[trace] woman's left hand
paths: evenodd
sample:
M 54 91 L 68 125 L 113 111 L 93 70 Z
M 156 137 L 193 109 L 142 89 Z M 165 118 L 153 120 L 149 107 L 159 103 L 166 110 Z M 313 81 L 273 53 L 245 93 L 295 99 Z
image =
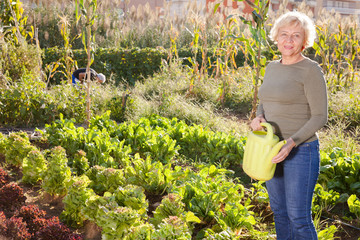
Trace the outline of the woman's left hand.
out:
M 278 154 L 272 159 L 272 163 L 279 163 L 285 160 L 285 159 L 289 154 L 291 151 L 296 145 L 292 138 L 290 138 L 286 140 L 286 144 L 282 147 Z

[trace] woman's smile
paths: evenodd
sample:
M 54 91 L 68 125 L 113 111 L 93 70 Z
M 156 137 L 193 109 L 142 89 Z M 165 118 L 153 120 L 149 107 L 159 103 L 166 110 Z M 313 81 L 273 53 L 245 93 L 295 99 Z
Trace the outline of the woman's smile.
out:
M 283 63 L 284 64 L 291 64 L 296 62 L 302 59 L 302 57 L 301 53 L 303 49 L 303 47 L 305 43 L 305 32 L 304 30 L 301 26 L 297 25 L 288 25 L 280 28 L 279 29 L 278 37 L 277 38 L 277 42 L 278 48 L 282 55 Z

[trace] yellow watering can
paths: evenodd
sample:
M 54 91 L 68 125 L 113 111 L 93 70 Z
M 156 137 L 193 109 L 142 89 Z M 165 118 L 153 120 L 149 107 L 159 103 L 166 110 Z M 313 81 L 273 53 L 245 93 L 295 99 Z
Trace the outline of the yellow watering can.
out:
M 279 142 L 279 137 L 273 134 L 273 129 L 270 123 L 261 123 L 261 126 L 265 127 L 267 131 L 253 131 L 249 133 L 247 139 L 245 147 L 243 162 L 243 169 L 245 173 L 253 179 L 265 181 L 270 180 L 273 176 L 277 165 L 271 162 L 272 158 L 277 155 L 281 148 L 286 142 L 285 140 Z

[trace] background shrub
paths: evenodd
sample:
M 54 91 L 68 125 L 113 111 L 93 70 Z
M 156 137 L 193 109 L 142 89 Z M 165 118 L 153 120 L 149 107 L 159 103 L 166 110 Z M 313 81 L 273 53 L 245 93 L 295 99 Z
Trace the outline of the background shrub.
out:
M 24 75 L 16 82 L 9 82 L 4 88 L 0 88 L 0 111 L 2 112 L 2 116 L 0 120 L 0 125 L 27 126 L 34 124 L 40 125 L 46 122 L 53 120 L 53 112 L 55 105 L 50 103 L 54 100 L 52 96 L 47 93 L 45 83 L 30 73 Z
M 8 43 L 0 43 L 0 70 L 5 76 L 10 77 L 7 79 L 14 82 L 18 82 L 24 75 L 33 75 L 37 77 L 37 78 L 41 78 L 41 50 L 32 44 L 28 44 L 25 42 L 22 44 L 17 46 L 10 42 Z
M 146 48 L 142 49 L 135 48 L 130 50 L 124 49 L 109 48 L 107 49 L 99 48 L 94 51 L 94 62 L 91 67 L 100 73 L 102 73 L 109 77 L 113 75 L 116 84 L 124 82 L 132 86 L 134 85 L 136 80 L 142 79 L 152 75 L 160 69 L 162 59 L 166 59 L 167 56 L 164 50 Z M 62 49 L 55 48 L 44 49 L 43 67 L 59 60 L 64 54 Z M 76 60 L 79 67 L 86 67 L 87 56 L 85 50 L 81 49 L 73 50 L 74 60 Z M 65 70 L 60 67 L 51 79 L 52 84 L 59 83 L 63 80 L 64 76 L 62 73 Z

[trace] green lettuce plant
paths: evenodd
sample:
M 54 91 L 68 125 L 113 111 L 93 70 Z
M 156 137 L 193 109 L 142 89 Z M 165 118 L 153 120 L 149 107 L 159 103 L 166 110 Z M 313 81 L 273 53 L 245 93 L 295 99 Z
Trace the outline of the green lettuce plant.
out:
M 170 163 L 174 157 L 178 155 L 179 146 L 177 145 L 175 140 L 163 129 L 159 126 L 158 128 L 150 126 L 150 121 L 145 118 L 141 118 L 138 123 L 130 122 L 127 123 L 125 122 L 120 125 L 116 131 L 116 135 L 120 141 L 125 140 L 125 145 L 131 146 L 133 153 L 139 153 L 143 157 L 151 156 L 152 159 L 157 160 L 165 164 Z
M 163 162 L 168 162 L 179 154 L 184 155 L 192 159 L 196 159 L 203 162 L 218 163 L 225 165 L 241 162 L 243 154 L 243 148 L 244 142 L 242 138 L 238 138 L 232 135 L 219 132 L 214 132 L 200 125 L 195 125 L 189 126 L 184 121 L 180 121 L 176 118 L 170 119 L 156 115 L 153 115 L 147 118 L 140 118 L 137 124 L 133 122 L 121 124 L 115 132 L 120 140 L 125 139 L 125 145 L 131 145 L 134 152 L 138 152 L 143 156 L 144 152 L 150 154 L 152 158 Z M 176 146 L 172 146 L 176 140 Z M 173 140 L 167 140 L 168 138 Z
M 93 219 L 98 226 L 102 228 L 102 239 L 123 239 L 129 232 L 132 227 L 138 226 L 144 223 L 141 219 L 141 217 L 137 210 L 127 207 L 120 207 L 113 198 L 111 194 L 109 194 L 104 196 L 103 200 L 98 199 L 106 204 L 98 205 L 96 212 Z
M 200 125 L 187 126 L 184 122 L 179 122 L 170 130 L 172 137 L 176 140 L 180 147 L 179 153 L 192 159 L 196 159 L 202 162 L 207 162 L 212 164 L 216 163 L 220 163 L 224 166 L 228 166 L 231 164 L 239 164 L 243 156 L 243 140 L 232 135 L 219 132 L 214 132 Z
M 126 207 L 116 207 L 118 208 L 108 210 L 104 208 L 101 208 L 96 221 L 98 225 L 102 228 L 102 239 L 121 239 L 129 233 L 130 228 L 141 224 L 142 222 L 139 214 L 136 210 Z
M 52 147 L 58 146 L 62 146 L 66 151 L 69 157 L 73 157 L 79 150 L 84 149 L 85 135 L 85 129 L 81 127 L 75 127 L 75 119 L 65 119 L 63 114 L 59 114 L 59 119 L 55 121 L 50 124 L 45 124 L 45 131 L 40 131 L 47 140 Z
M 117 130 L 118 125 L 115 121 L 110 118 L 111 114 L 111 111 L 107 110 L 109 111 L 107 111 L 101 115 L 97 115 L 93 117 L 90 121 L 89 130 L 96 129 L 102 130 L 105 129 L 110 133 L 112 133 Z
M 23 160 L 27 155 L 30 151 L 35 150 L 35 147 L 31 145 L 27 133 L 23 132 L 11 132 L 7 138 L 5 149 L 6 149 L 5 154 L 5 158 L 7 163 L 19 167 L 22 165 Z
M 23 173 L 22 181 L 26 183 L 29 183 L 33 185 L 37 183 L 42 180 L 42 173 L 46 171 L 47 166 L 47 162 L 44 156 L 40 150 L 36 149 L 35 149 L 31 151 L 30 151 L 24 159 L 22 163 L 22 175 Z
M 321 151 L 321 162 L 320 173 L 318 182 L 323 185 L 327 186 L 328 190 L 333 190 L 341 194 L 345 193 L 360 195 L 360 154 L 355 154 L 349 157 L 341 148 L 333 148 L 331 152 L 325 152 Z
M 353 194 L 348 198 L 347 203 L 349 207 L 350 212 L 354 214 L 355 214 L 358 219 L 360 218 L 360 199 L 354 194 Z
M 254 217 L 250 211 L 240 203 L 238 202 L 229 202 L 231 203 L 226 203 L 224 208 L 222 210 L 221 208 L 221 213 L 219 217 L 216 218 L 218 222 L 222 227 L 223 230 L 226 230 L 228 226 L 235 234 L 237 234 L 241 233 L 244 229 L 247 230 L 251 230 L 256 223 L 256 221 Z
M 341 199 L 339 193 L 333 190 L 332 189 L 327 191 L 322 185 L 318 184 L 316 184 L 314 192 L 314 196 L 312 202 L 312 211 L 315 213 L 320 213 L 323 211 L 329 212 Z
M 86 175 L 83 175 L 79 177 L 74 177 L 71 181 L 72 183 L 68 189 L 67 195 L 64 197 L 63 201 L 64 205 L 64 209 L 60 216 L 60 218 L 70 226 L 77 227 L 82 226 L 84 221 L 86 220 L 85 216 L 82 214 L 82 210 L 85 206 L 86 201 L 91 197 L 95 195 L 94 191 L 88 187 L 90 180 Z
M 154 238 L 151 238 L 152 234 L 155 230 L 154 226 L 148 223 L 144 223 L 137 226 L 134 226 L 129 229 L 128 234 L 122 239 L 127 240 L 149 240 Z
M 73 172 L 79 176 L 83 175 L 89 168 L 89 163 L 87 158 L 86 157 L 86 152 L 82 151 L 84 150 L 79 150 L 75 155 L 73 160 L 72 161 L 71 165 L 72 171 Z
M 128 207 L 129 207 L 135 210 L 138 210 L 140 215 L 145 217 L 147 212 L 148 206 L 149 204 L 146 198 L 146 196 L 142 187 L 133 185 L 127 185 L 124 187 L 119 187 L 114 191 L 113 195 L 115 199 L 119 206 Z
M 112 141 L 113 146 L 111 154 L 113 157 L 115 161 L 115 165 L 120 168 L 124 168 L 129 165 L 131 164 L 130 158 L 132 153 L 132 149 L 131 146 L 127 145 L 125 145 L 125 140 L 120 141 L 115 138 L 113 138 Z
M 156 209 L 154 212 L 153 218 L 150 219 L 151 223 L 152 223 L 156 226 L 157 226 L 161 223 L 163 219 L 168 218 L 171 216 L 176 216 L 180 218 L 182 217 L 185 212 L 185 205 L 182 201 L 182 197 L 178 194 L 170 193 L 163 198 L 160 204 Z
M 135 185 L 141 186 L 145 189 L 146 193 L 151 194 L 160 195 L 165 193 L 171 187 L 179 173 L 174 172 L 171 168 L 171 164 L 164 165 L 160 162 L 152 162 L 150 157 L 143 159 L 136 153 L 132 161 L 132 165 L 128 166 L 124 169 L 124 173 L 127 183 Z
M 107 167 L 117 168 L 128 163 L 128 160 L 132 151 L 130 146 L 125 145 L 125 141 L 118 138 L 114 132 L 117 131 L 117 125 L 113 121 L 109 119 L 109 112 L 91 119 L 89 128 L 85 131 L 84 127 L 76 127 L 73 119 L 69 120 L 65 119 L 60 114 L 60 119 L 50 125 L 46 125 L 45 132 L 43 132 L 52 146 L 60 145 L 65 148 L 70 160 L 77 154 L 79 150 L 83 150 L 86 154 L 89 163 L 89 167 L 96 165 L 101 165 Z M 72 165 L 72 161 L 68 164 Z
M 71 169 L 67 166 L 68 158 L 67 160 L 65 149 L 60 146 L 50 149 L 50 155 L 47 159 L 48 163 L 46 171 L 43 173 L 42 178 L 43 180 L 41 185 L 44 190 L 51 195 L 57 195 L 62 196 L 66 195 L 68 186 L 69 186 L 71 178 Z
M 93 189 L 96 193 L 100 195 L 104 194 L 104 192 L 109 192 L 113 193 L 120 186 L 125 186 L 126 181 L 123 170 L 122 169 L 118 169 L 108 168 L 100 166 L 93 166 L 85 173 L 89 178 L 91 181 L 90 185 L 89 183 L 89 188 Z
M 155 229 L 153 225 L 144 222 L 139 210 L 136 210 L 129 207 L 119 206 L 116 199 L 118 194 L 106 192 L 104 196 L 92 195 L 86 200 L 84 206 L 81 210 L 81 212 L 86 219 L 95 223 L 102 228 L 102 239 L 118 239 L 139 240 L 144 239 L 149 240 L 152 233 Z
M 104 196 L 100 196 L 95 194 L 95 195 L 90 196 L 85 202 L 85 206 L 81 209 L 81 214 L 88 220 L 94 222 L 96 222 L 96 218 L 100 208 L 110 204 L 110 197 L 106 195 Z M 117 206 L 116 202 L 114 202 L 116 205 Z
M 332 225 L 318 232 L 318 239 L 321 240 L 336 239 L 335 234 L 338 230 L 336 226 L 334 225 Z
M 176 141 L 169 136 L 166 132 L 157 130 L 159 131 L 153 131 L 151 135 L 149 136 L 144 145 L 144 151 L 146 155 L 150 156 L 154 159 L 159 161 L 165 164 L 169 163 L 173 160 L 174 156 L 178 155 L 178 152 L 179 146 L 176 145 Z
M 185 209 L 192 212 L 201 220 L 202 224 L 209 224 L 215 221 L 216 217 L 221 213 L 222 206 L 228 202 L 240 202 L 244 194 L 244 188 L 242 185 L 231 182 L 224 174 L 229 171 L 222 169 L 218 169 L 213 165 L 209 167 L 203 166 L 201 170 L 188 178 L 188 181 L 184 182 L 184 184 L 180 186 L 174 187 L 173 192 L 178 193 L 183 195 L 183 201 L 185 204 Z
M 108 167 L 117 167 L 117 164 L 114 159 L 110 154 L 113 149 L 112 139 L 111 138 L 108 131 L 105 129 L 100 130 L 98 129 L 90 129 L 84 136 L 85 140 L 85 144 L 84 149 L 87 154 L 87 157 L 91 166 L 98 165 Z
M 182 219 L 176 216 L 170 216 L 170 217 L 163 220 L 162 222 L 152 235 L 152 239 L 169 239 L 186 240 L 190 240 L 191 238 L 191 233 L 188 226 L 187 225 Z
M 123 239 L 130 231 L 134 227 L 144 224 L 140 215 L 138 211 L 128 207 L 120 207 L 115 200 L 113 194 L 107 192 L 102 196 L 94 195 L 89 198 L 85 203 L 85 207 L 81 209 L 81 213 L 83 214 L 85 218 L 96 223 L 100 227 L 102 228 L 102 239 Z
M 241 239 L 240 237 L 236 237 L 235 235 L 230 229 L 218 232 L 215 231 L 209 228 L 205 230 L 203 235 L 202 238 L 204 240 L 234 240 Z
M 85 137 L 86 145 L 84 150 L 87 152 L 90 163 L 91 166 L 95 165 L 99 165 L 116 168 L 127 165 L 131 154 L 132 150 L 130 145 L 125 145 L 125 139 L 119 139 L 116 134 L 118 130 L 119 126 L 114 120 L 110 119 L 111 111 L 106 111 L 105 113 L 99 116 L 95 116 L 90 120 L 90 124 L 89 128 Z

